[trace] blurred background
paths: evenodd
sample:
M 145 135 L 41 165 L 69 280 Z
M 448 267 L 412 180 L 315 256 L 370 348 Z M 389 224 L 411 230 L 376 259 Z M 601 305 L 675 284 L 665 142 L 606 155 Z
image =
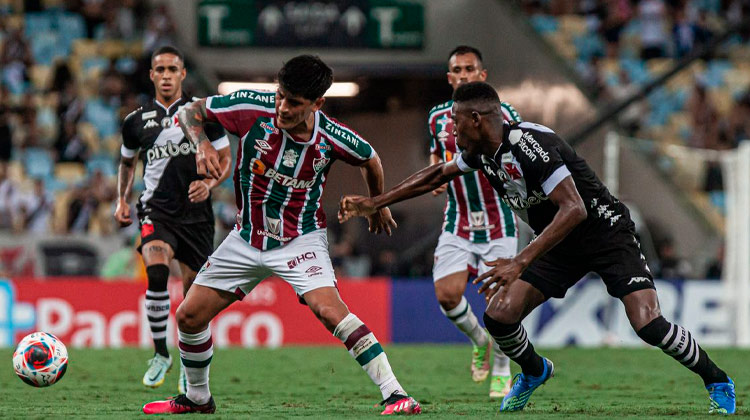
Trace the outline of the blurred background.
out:
M 714 344 L 750 343 L 747 287 L 750 232 L 748 226 L 750 175 L 739 151 L 750 134 L 750 1 L 742 0 L 349 0 L 290 1 L 270 0 L 0 0 L 0 275 L 20 289 L 22 283 L 71 279 L 133 281 L 145 289 L 145 271 L 134 248 L 139 236 L 135 226 L 119 230 L 113 216 L 122 118 L 154 95 L 148 75 L 151 51 L 163 45 L 175 45 L 185 53 L 188 76 L 184 91 L 196 96 L 216 95 L 222 82 L 272 82 L 283 61 L 302 53 L 316 53 L 334 68 L 335 81 L 355 83 L 354 94 L 328 98 L 324 110 L 362 134 L 382 157 L 388 188 L 428 163 L 427 110 L 449 99 L 452 91 L 446 80 L 448 54 L 456 45 L 467 44 L 482 50 L 489 81 L 525 120 L 548 125 L 570 142 L 633 213 L 646 257 L 657 278 L 670 281 L 666 297 L 678 315 L 701 297 L 699 313 L 712 313 Z M 400 226 L 392 237 L 368 235 L 364 220 L 340 225 L 334 217 L 340 195 L 366 192 L 357 169 L 340 164 L 333 167 L 325 196 L 332 256 L 339 277 L 350 279 L 391 278 L 395 287 L 421 287 L 430 310 L 437 311 L 430 280 L 434 250 L 441 226 L 445 197 L 425 196 L 391 208 Z M 218 245 L 234 223 L 235 207 L 231 180 L 213 192 Z M 592 316 L 612 332 L 606 313 L 594 308 Z M 9 325 L 21 318 L 9 310 L 4 322 Z M 143 189 L 138 167 L 135 191 Z M 536 334 L 550 317 L 541 316 Z

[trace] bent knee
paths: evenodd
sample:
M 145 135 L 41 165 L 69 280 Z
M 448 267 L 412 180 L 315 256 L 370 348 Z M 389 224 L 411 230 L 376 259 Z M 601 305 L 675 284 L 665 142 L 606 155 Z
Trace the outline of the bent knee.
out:
M 522 314 L 521 308 L 506 301 L 504 302 L 499 302 L 489 306 L 486 311 L 487 315 L 498 323 L 509 325 L 521 322 Z
M 176 321 L 180 331 L 193 334 L 203 331 L 208 327 L 208 323 L 201 319 L 200 315 L 197 311 L 193 311 L 181 304 L 176 311 Z
M 435 285 L 435 289 L 436 297 L 440 305 L 444 310 L 449 311 L 457 307 L 460 303 L 462 299 L 464 290 L 461 288 L 455 287 L 437 282 Z

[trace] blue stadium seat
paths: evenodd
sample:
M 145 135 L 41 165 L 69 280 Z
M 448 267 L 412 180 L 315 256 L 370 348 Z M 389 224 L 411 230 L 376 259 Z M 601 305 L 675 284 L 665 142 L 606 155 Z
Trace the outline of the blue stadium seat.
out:
M 601 57 L 604 56 L 604 43 L 598 35 L 591 33 L 587 33 L 576 37 L 573 39 L 573 43 L 576 48 L 578 57 L 582 60 L 588 61 L 592 57 L 597 56 Z
M 87 160 L 86 165 L 87 173 L 90 175 L 98 169 L 104 176 L 114 176 L 117 174 L 117 170 L 113 156 L 104 154 L 95 156 Z
M 554 16 L 537 14 L 531 17 L 530 20 L 531 24 L 537 32 L 543 35 L 549 33 L 555 32 L 558 30 L 559 26 L 557 19 Z
M 27 39 L 32 39 L 39 33 L 44 32 L 48 32 L 52 30 L 53 18 L 49 13 L 43 12 L 28 13 L 24 15 L 24 19 L 25 35 Z
M 53 160 L 49 151 L 44 149 L 34 148 L 29 148 L 24 151 L 22 159 L 25 169 L 26 175 L 31 178 L 41 178 L 46 179 L 53 178 L 54 164 Z
M 95 98 L 87 101 L 84 111 L 84 120 L 90 123 L 96 128 L 100 138 L 105 138 L 117 133 L 119 129 L 119 123 L 116 108 L 105 103 L 99 98 Z
M 56 32 L 49 30 L 36 33 L 30 38 L 32 54 L 36 64 L 47 65 L 51 65 L 57 57 L 67 57 L 69 52 L 61 42 L 60 38 Z

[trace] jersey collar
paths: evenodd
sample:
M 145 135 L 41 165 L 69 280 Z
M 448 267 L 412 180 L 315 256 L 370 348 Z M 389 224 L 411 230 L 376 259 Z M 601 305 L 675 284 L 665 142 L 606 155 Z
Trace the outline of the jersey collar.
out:
M 320 124 L 320 110 L 314 112 L 314 128 L 312 133 L 310 139 L 304 140 L 306 139 L 301 139 L 289 133 L 285 129 L 280 130 L 288 137 L 296 143 L 306 145 L 312 144 L 314 142 L 318 135 Z
M 510 151 L 510 147 L 511 145 L 508 137 L 510 132 L 510 125 L 507 121 L 503 121 L 503 133 L 502 140 L 501 144 L 495 153 L 493 159 L 497 162 L 501 161 L 501 156 L 506 153 Z
M 174 102 L 168 107 L 166 107 L 154 97 L 153 101 L 156 105 L 164 110 L 169 115 L 171 108 L 175 106 L 175 105 L 179 105 L 184 102 L 185 97 L 184 92 L 183 94 L 179 99 Z

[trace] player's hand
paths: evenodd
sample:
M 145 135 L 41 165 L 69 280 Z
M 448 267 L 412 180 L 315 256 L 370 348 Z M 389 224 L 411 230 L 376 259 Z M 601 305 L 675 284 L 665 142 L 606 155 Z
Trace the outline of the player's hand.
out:
M 373 204 L 373 200 L 371 198 L 358 195 L 346 195 L 341 198 L 338 216 L 339 223 L 343 223 L 354 217 L 360 216 L 365 217 L 369 216 L 376 212 L 377 210 Z
M 209 141 L 204 141 L 198 144 L 198 151 L 196 154 L 197 173 L 211 179 L 219 179 L 221 175 L 221 170 L 218 153 Z
M 128 226 L 132 223 L 130 207 L 128 203 L 125 200 L 119 199 L 116 206 L 114 217 L 118 223 L 120 227 L 124 227 Z
M 492 268 L 485 273 L 477 277 L 473 282 L 473 284 L 483 283 L 479 289 L 478 293 L 485 293 L 485 297 L 488 303 L 492 299 L 495 294 L 499 293 L 499 301 L 502 302 L 511 284 L 519 278 L 524 269 L 524 267 L 514 259 L 507 259 L 501 258 L 494 261 L 484 263 Z
M 446 184 L 448 183 L 444 184 L 435 189 L 431 192 L 433 196 L 437 196 L 443 193 L 447 190 L 448 184 Z
M 393 235 L 391 230 L 397 228 L 397 223 L 392 217 L 390 210 L 386 206 L 368 217 L 369 228 L 369 232 L 377 234 L 384 232 L 389 236 Z
M 189 185 L 188 196 L 191 203 L 197 203 L 201 202 L 205 200 L 209 197 L 210 193 L 210 189 L 207 182 L 203 180 L 195 180 Z

